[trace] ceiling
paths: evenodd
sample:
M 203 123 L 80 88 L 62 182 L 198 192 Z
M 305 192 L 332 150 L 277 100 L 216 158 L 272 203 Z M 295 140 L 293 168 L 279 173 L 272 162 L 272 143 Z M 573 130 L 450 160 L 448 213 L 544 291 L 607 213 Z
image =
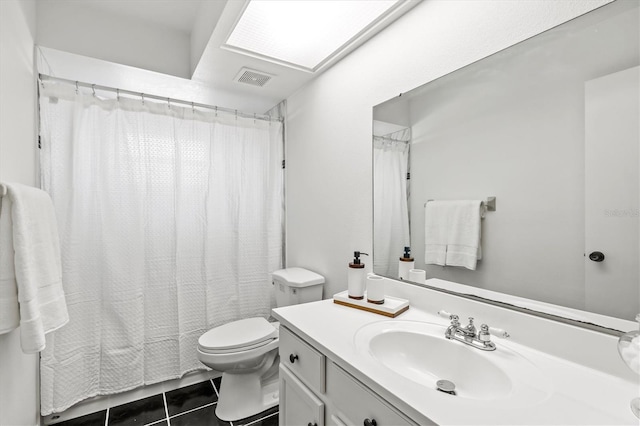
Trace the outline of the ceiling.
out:
M 200 10 L 209 0 L 95 0 L 83 0 L 75 6 L 78 7 L 88 7 L 145 21 L 164 26 L 190 34 L 193 28 Z M 226 0 L 220 2 L 225 4 Z
M 262 59 L 249 56 L 221 48 L 247 4 L 247 0 L 68 0 L 38 0 L 42 2 L 48 2 L 48 7 L 55 7 L 64 1 L 73 3 L 73 10 L 113 16 L 114 21 L 120 18 L 129 22 L 133 20 L 142 24 L 155 26 L 179 34 L 189 42 L 191 51 L 189 68 L 191 72 L 190 78 L 213 88 L 238 96 L 258 98 L 266 104 L 273 105 L 288 97 L 301 87 L 326 70 L 421 1 L 422 0 L 406 0 L 397 7 L 392 14 L 359 36 L 353 46 L 315 72 L 302 71 Z M 246 68 L 270 75 L 269 81 L 262 87 L 236 81 L 242 68 Z

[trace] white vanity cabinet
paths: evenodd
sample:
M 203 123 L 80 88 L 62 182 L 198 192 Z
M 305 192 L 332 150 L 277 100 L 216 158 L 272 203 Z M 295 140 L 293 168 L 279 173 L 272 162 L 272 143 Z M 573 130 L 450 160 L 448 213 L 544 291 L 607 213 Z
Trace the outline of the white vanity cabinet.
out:
M 332 418 L 338 424 L 373 426 L 409 426 L 417 424 L 407 418 L 401 413 L 334 363 L 328 362 L 326 377 L 327 396 L 331 400 L 333 412 Z
M 377 426 L 413 426 L 417 425 L 323 354 L 285 327 L 280 326 L 280 405 L 279 422 L 280 426 L 324 426 L 324 424 L 337 426 L 352 425 Z
M 280 402 L 279 425 L 314 426 L 324 426 L 324 403 L 299 380 L 296 377 L 290 370 L 281 363 L 279 372 L 280 376 Z
M 279 426 L 324 426 L 325 404 L 319 395 L 324 394 L 325 374 L 325 356 L 281 325 L 279 334 L 280 344 L 279 348 L 280 362 L 280 403 Z

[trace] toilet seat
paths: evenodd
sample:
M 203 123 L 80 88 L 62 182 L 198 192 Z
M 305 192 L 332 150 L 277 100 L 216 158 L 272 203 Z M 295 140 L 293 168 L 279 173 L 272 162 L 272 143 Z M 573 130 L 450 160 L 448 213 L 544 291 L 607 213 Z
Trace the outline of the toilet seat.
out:
M 231 322 L 212 329 L 202 335 L 198 340 L 198 350 L 203 353 L 214 354 L 226 354 L 247 351 L 267 345 L 277 339 L 279 334 L 277 329 L 263 318 L 259 317 L 254 317 Z
M 224 349 L 210 348 L 204 347 L 199 345 L 198 349 L 203 353 L 212 354 L 225 354 L 242 352 L 247 351 L 258 348 L 264 346 L 273 341 L 277 339 L 273 338 L 272 339 L 238 348 L 228 349 Z

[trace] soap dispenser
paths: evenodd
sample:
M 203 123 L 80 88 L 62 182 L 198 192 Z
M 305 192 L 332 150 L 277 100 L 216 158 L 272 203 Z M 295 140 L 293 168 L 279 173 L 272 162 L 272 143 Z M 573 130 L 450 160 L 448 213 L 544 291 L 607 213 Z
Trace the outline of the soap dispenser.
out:
M 404 252 L 403 256 L 399 258 L 399 267 L 398 272 L 400 280 L 409 280 L 409 271 L 413 269 L 415 264 L 414 258 L 410 256 L 410 247 L 404 247 Z
M 348 278 L 348 295 L 350 298 L 360 300 L 364 298 L 365 286 L 365 274 L 364 270 L 365 264 L 361 263 L 360 256 L 369 254 L 363 252 L 355 251 L 353 261 L 349 263 Z

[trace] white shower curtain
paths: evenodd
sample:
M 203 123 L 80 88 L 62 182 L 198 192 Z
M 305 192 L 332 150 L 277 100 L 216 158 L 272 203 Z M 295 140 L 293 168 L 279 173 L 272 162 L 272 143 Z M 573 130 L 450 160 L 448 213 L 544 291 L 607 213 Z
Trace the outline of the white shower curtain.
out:
M 410 245 L 407 178 L 410 144 L 410 129 L 406 129 L 381 137 L 376 135 L 373 140 L 374 200 L 374 272 L 386 276 L 398 277 L 398 262 L 403 253 L 403 248 Z
M 60 412 L 82 399 L 101 394 L 110 394 L 182 376 L 187 372 L 205 367 L 196 358 L 197 338 L 209 328 L 243 317 L 269 315 L 272 302 L 270 272 L 282 267 L 282 170 L 283 146 L 281 122 L 250 119 L 139 99 L 101 99 L 62 83 L 46 82 L 41 92 L 41 158 L 42 188 L 51 195 L 56 209 L 62 250 L 63 282 L 69 310 L 70 324 L 47 336 L 47 345 L 41 356 L 41 414 Z

